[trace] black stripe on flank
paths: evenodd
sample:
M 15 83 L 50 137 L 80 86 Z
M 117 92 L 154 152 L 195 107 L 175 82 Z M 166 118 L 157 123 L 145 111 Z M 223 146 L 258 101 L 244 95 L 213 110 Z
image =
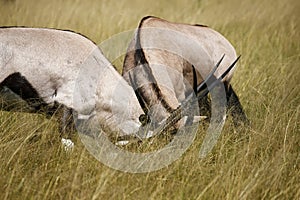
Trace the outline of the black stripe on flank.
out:
M 134 61 L 135 59 L 135 66 L 142 65 L 143 65 L 143 69 L 144 69 L 148 77 L 146 77 L 152 84 L 149 85 L 151 91 L 154 91 L 156 98 L 157 96 L 158 101 L 160 101 L 163 106 L 168 112 L 172 112 L 174 110 L 165 100 L 164 96 L 159 88 L 156 80 L 151 69 L 147 60 L 145 56 L 145 54 L 141 46 L 140 39 L 140 32 L 143 22 L 147 19 L 151 17 L 152 16 L 148 16 L 144 18 L 143 18 L 140 23 L 137 32 L 135 50 Z M 144 97 L 146 102 L 149 104 L 151 101 L 148 99 Z M 143 92 L 139 91 L 141 95 L 143 95 Z
M 135 50 L 134 61 L 135 59 L 135 66 L 137 66 L 141 64 L 144 65 L 142 64 L 147 64 L 148 66 L 148 63 L 145 57 L 145 55 L 140 43 L 140 32 L 142 24 L 144 19 L 143 19 L 140 24 L 137 31 Z
M 64 105 L 54 101 L 52 105 L 45 102 L 39 95 L 36 89 L 31 85 L 27 79 L 18 72 L 17 72 L 10 75 L 4 80 L 0 83 L 0 90 L 6 87 L 7 88 L 16 95 L 26 101 L 31 108 L 29 112 L 40 113 L 46 114 L 47 118 L 54 115 L 60 119 L 60 132 L 62 133 L 69 132 L 75 130 L 73 122 L 73 116 L 72 114 L 73 110 Z M 13 106 L 8 108 L 7 112 L 8 111 L 13 110 Z M 19 111 L 21 110 L 16 110 Z
M 0 88 L 6 87 L 19 96 L 29 104 L 29 106 L 33 107 L 35 110 L 39 110 L 43 107 L 47 105 L 42 99 L 39 95 L 35 88 L 29 83 L 27 79 L 18 72 L 17 72 L 10 75 L 6 78 L 0 83 Z

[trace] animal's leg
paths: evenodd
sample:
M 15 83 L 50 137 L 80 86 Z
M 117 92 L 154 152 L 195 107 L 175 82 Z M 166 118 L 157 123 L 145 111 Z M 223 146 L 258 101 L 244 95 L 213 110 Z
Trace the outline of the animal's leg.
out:
M 60 129 L 61 137 L 63 137 L 70 138 L 72 133 L 75 131 L 75 127 L 73 118 L 72 109 L 65 106 L 62 106 L 62 111 L 60 121 Z
M 62 105 L 62 111 L 60 125 L 60 133 L 61 141 L 63 145 L 65 150 L 68 151 L 72 150 L 74 148 L 74 144 L 72 140 L 71 141 L 72 135 L 73 132 L 74 134 L 75 128 L 74 122 L 73 118 L 72 109 Z
M 242 124 L 247 125 L 251 124 L 250 123 L 245 113 L 237 95 L 236 94 L 231 85 L 230 84 L 228 88 L 227 86 L 227 92 L 226 90 L 227 98 L 228 112 L 232 117 L 234 124 L 236 127 L 242 125 Z

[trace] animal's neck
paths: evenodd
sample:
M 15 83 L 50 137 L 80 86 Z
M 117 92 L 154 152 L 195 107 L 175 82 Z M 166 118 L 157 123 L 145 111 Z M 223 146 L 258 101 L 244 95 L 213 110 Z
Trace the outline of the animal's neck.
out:
M 120 134 L 129 134 L 135 131 L 137 131 L 140 125 L 139 118 L 143 111 L 136 97 L 133 89 L 117 71 L 113 67 L 106 59 L 101 59 L 100 62 L 96 56 L 94 60 L 98 63 L 101 68 L 98 72 L 97 80 L 96 99 L 96 112 L 98 116 L 99 120 L 104 120 L 107 125 L 121 131 Z

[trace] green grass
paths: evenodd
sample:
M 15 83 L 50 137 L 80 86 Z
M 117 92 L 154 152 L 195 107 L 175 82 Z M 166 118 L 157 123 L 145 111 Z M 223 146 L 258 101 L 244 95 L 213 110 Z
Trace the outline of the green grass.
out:
M 251 128 L 235 129 L 229 118 L 217 144 L 209 155 L 203 160 L 198 160 L 198 153 L 203 137 L 204 132 L 201 127 L 194 143 L 181 158 L 164 169 L 146 174 L 131 174 L 113 170 L 102 164 L 89 154 L 78 137 L 75 137 L 76 147 L 71 154 L 64 151 L 59 142 L 58 124 L 52 119 L 47 119 L 41 115 L 0 112 L 0 199 L 300 199 L 300 94 L 300 58 L 299 17 L 300 3 L 296 0 L 281 1 L 277 0 L 235 0 L 221 1 L 217 0 L 171 1 L 145 1 L 133 0 L 117 1 L 41 0 L 37 1 L 23 0 L 8 1 L 0 0 L 0 26 L 25 26 L 69 29 L 82 33 L 98 43 L 117 33 L 135 28 L 143 16 L 152 15 L 179 22 L 205 24 L 217 30 L 230 40 L 242 58 L 233 78 L 232 83 L 252 123 Z

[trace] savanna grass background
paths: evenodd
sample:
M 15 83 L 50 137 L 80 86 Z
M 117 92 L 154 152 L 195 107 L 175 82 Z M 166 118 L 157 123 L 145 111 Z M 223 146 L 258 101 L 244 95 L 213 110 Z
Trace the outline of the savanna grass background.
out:
M 299 123 L 300 103 L 300 41 L 299 34 L 300 2 L 296 0 L 223 0 L 157 1 L 137 0 L 111 1 L 73 0 L 0 0 L 0 26 L 16 26 L 45 27 L 74 30 L 85 35 L 97 43 L 101 42 L 115 34 L 135 28 L 143 16 L 152 15 L 178 22 L 206 24 L 220 32 L 231 41 L 242 58 L 233 78 L 232 83 L 252 123 L 250 127 L 234 128 L 231 119 L 228 119 L 218 142 L 211 153 L 203 160 L 198 160 L 198 152 L 205 134 L 205 127 L 201 126 L 194 143 L 181 158 L 164 169 L 146 174 L 131 174 L 118 171 L 106 167 L 89 154 L 78 137 L 75 137 L 76 147 L 72 153 L 65 152 L 59 141 L 58 125 L 54 119 L 47 119 L 42 115 L 33 114 L 0 112 L 0 199 L 300 199 L 300 127 Z M 115 66 L 120 70 L 121 62 Z

